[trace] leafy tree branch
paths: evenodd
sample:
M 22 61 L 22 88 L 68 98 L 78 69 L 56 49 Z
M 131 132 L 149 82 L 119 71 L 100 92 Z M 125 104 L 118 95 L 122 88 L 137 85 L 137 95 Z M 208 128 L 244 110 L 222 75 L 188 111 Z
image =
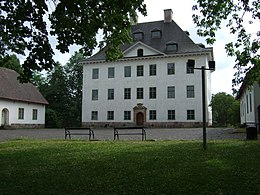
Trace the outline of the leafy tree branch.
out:
M 258 25 L 260 20 L 260 0 L 201 0 L 197 0 L 197 4 L 193 6 L 194 13 L 193 16 L 193 22 L 197 25 L 198 29 L 197 31 L 198 35 L 205 37 L 208 44 L 213 44 L 216 40 L 216 32 L 221 28 L 223 23 L 227 21 L 226 27 L 229 28 L 230 34 L 232 34 L 236 37 L 236 41 L 227 43 L 225 47 L 226 51 L 229 56 L 236 56 L 236 63 L 234 67 L 237 71 L 234 76 L 233 83 L 233 87 L 238 85 L 244 81 L 245 75 L 252 75 L 245 78 L 251 78 L 247 80 L 248 84 L 252 84 L 255 80 L 256 81 L 260 82 L 259 76 L 253 76 L 256 75 L 260 75 L 260 56 L 259 52 L 260 44 L 260 34 L 259 27 L 255 28 L 255 32 L 250 32 L 247 26 Z
M 12 53 L 27 56 L 26 61 L 22 64 L 23 70 L 20 79 L 23 83 L 31 80 L 34 71 L 51 70 L 55 64 L 53 58 L 54 53 L 50 43 L 49 36 L 52 35 L 56 37 L 58 41 L 56 48 L 63 53 L 68 52 L 70 46 L 74 44 L 82 46 L 81 50 L 85 56 L 90 56 L 94 48 L 99 45 L 102 49 L 105 45 L 109 45 L 108 54 L 108 60 L 114 60 L 122 56 L 119 47 L 122 43 L 130 42 L 131 40 L 129 33 L 130 25 L 130 17 L 135 18 L 137 10 L 146 16 L 146 8 L 143 0 L 127 0 L 123 1 L 119 0 L 64 0 L 60 1 L 56 0 L 0 0 L 0 57 L 5 58 L 3 57 Z M 96 35 L 100 29 L 103 30 L 103 38 L 104 42 L 97 44 Z M 51 12 L 48 5 L 52 5 L 55 9 Z M 50 26 L 47 25 L 46 18 L 51 22 Z

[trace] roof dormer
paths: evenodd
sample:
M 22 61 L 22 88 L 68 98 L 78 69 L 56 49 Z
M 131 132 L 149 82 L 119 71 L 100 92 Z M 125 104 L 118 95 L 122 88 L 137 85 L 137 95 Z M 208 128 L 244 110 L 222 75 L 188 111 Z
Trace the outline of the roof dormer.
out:
M 178 44 L 175 42 L 171 41 L 171 42 L 166 43 L 166 52 L 177 52 L 178 50 Z
M 139 41 L 143 39 L 143 35 L 144 35 L 143 31 L 139 30 L 138 30 L 134 32 L 133 33 L 133 37 L 134 41 Z
M 157 39 L 161 38 L 161 30 L 157 28 L 156 28 L 152 30 L 151 33 L 151 38 L 153 39 Z

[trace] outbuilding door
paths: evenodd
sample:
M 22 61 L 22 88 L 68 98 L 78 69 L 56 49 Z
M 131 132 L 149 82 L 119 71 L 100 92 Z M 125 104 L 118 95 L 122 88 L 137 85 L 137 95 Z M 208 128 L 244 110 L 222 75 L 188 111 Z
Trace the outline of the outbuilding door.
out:
M 7 110 L 6 108 L 2 110 L 2 114 L 0 115 L 2 115 L 1 126 L 5 126 L 9 125 L 9 113 L 8 108 Z

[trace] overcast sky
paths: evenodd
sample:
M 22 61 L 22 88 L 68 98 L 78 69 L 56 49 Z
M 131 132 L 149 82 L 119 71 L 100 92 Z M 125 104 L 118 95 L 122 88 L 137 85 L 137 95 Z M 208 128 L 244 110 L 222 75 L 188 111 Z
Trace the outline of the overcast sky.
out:
M 179 1 L 169 0 L 161 0 L 157 1 L 153 0 L 145 0 L 147 7 L 147 16 L 145 17 L 139 14 L 138 22 L 145 22 L 163 20 L 164 14 L 163 9 L 172 9 L 173 13 L 173 20 L 185 31 L 189 31 L 191 39 L 196 43 L 202 43 L 206 45 L 204 38 L 199 37 L 196 33 L 196 27 L 192 20 L 192 13 L 193 15 L 192 6 L 195 0 L 183 0 Z M 225 92 L 231 94 L 232 92 L 232 80 L 234 72 L 233 67 L 235 63 L 234 58 L 229 57 L 228 58 L 223 45 L 234 38 L 229 33 L 227 29 L 223 29 L 217 33 L 217 42 L 213 45 L 214 53 L 214 58 L 216 62 L 216 71 L 212 73 L 212 93 L 215 94 L 219 92 Z M 76 48 L 72 47 L 71 53 L 63 54 L 62 55 L 55 49 L 55 60 L 65 64 L 74 52 Z

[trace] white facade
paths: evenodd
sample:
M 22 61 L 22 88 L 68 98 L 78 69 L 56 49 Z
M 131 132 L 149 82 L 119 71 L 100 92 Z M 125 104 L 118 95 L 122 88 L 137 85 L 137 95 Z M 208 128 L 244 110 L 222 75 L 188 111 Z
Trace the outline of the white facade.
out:
M 141 125 L 149 127 L 192 127 L 201 126 L 203 121 L 202 116 L 202 79 L 201 70 L 187 70 L 187 62 L 195 62 L 195 67 L 200 69 L 203 65 L 208 69 L 208 62 L 214 60 L 212 48 L 206 48 L 205 46 L 196 44 L 191 40 L 188 33 L 180 28 L 172 19 L 172 9 L 164 10 L 164 20 L 144 23 L 137 23 L 131 27 L 131 31 L 133 40 L 133 44 L 124 44 L 120 47 L 123 54 L 122 59 L 112 62 L 106 61 L 106 48 L 82 62 L 83 66 L 83 89 L 82 112 L 82 122 L 83 126 L 126 126 Z M 206 99 L 206 106 L 211 102 L 211 71 L 206 70 L 205 81 L 206 87 L 205 91 Z M 207 107 L 206 120 L 209 125 L 212 123 L 212 117 L 211 110 Z
M 140 103 L 147 108 L 145 122 L 146 125 L 159 126 L 171 126 L 183 124 L 194 126 L 195 123 L 202 124 L 202 103 L 201 71 L 195 69 L 193 74 L 187 74 L 186 69 L 186 64 L 189 58 L 195 60 L 196 67 L 206 66 L 210 56 L 206 54 L 204 55 L 195 55 L 164 57 L 156 57 L 122 60 L 116 62 L 85 64 L 83 70 L 83 93 L 82 118 L 83 124 L 89 125 L 95 123 L 112 123 L 125 124 L 129 123 L 136 124 L 135 117 L 134 107 Z M 207 93 L 207 106 L 211 100 L 210 79 L 210 71 L 206 71 Z M 175 98 L 167 98 L 168 86 L 174 86 L 175 90 Z M 175 67 L 175 73 L 170 75 L 167 72 L 167 63 L 174 63 Z M 194 86 L 194 97 L 187 99 L 187 86 Z M 124 66 L 131 66 L 131 77 L 124 77 Z M 124 88 L 131 88 L 131 99 L 124 99 Z M 156 98 L 152 100 L 149 96 L 151 87 L 156 87 Z M 137 88 L 143 88 L 144 92 L 143 99 L 137 99 Z M 150 65 L 156 64 L 156 75 L 150 77 Z M 144 71 L 143 76 L 137 76 L 137 66 L 143 65 Z M 108 78 L 108 68 L 114 67 L 115 73 L 114 78 Z M 108 89 L 114 89 L 114 99 L 108 101 Z M 175 110 L 175 119 L 168 119 L 168 110 Z M 188 110 L 194 110 L 195 114 L 194 119 L 188 119 L 187 114 Z M 207 117 L 207 123 L 212 124 L 211 110 L 208 108 Z M 98 90 L 98 100 L 92 100 L 92 90 Z M 131 116 L 130 120 L 125 120 L 124 111 L 131 111 Z M 109 121 L 108 117 L 108 111 L 114 111 L 114 119 Z M 156 110 L 156 119 L 151 119 L 150 114 L 150 110 Z M 98 79 L 93 79 L 93 69 L 98 69 Z M 93 119 L 92 114 L 93 111 L 97 111 L 98 115 L 97 119 Z M 129 55 L 133 53 L 136 57 L 136 52 L 130 51 Z M 146 53 L 145 47 L 141 47 Z M 141 49 L 137 47 L 133 50 Z
M 0 99 L 0 114 L 1 112 L 0 122 L 1 126 L 24 127 L 44 127 L 45 121 L 45 106 L 44 104 L 40 104 L 21 102 L 17 101 Z M 19 108 L 20 110 L 20 118 L 19 115 Z
M 254 83 L 254 85 L 249 87 L 244 87 L 243 85 L 243 90 L 242 90 L 239 98 L 240 100 L 240 110 L 241 124 L 250 124 L 259 123 L 260 121 L 260 87 L 258 83 Z

